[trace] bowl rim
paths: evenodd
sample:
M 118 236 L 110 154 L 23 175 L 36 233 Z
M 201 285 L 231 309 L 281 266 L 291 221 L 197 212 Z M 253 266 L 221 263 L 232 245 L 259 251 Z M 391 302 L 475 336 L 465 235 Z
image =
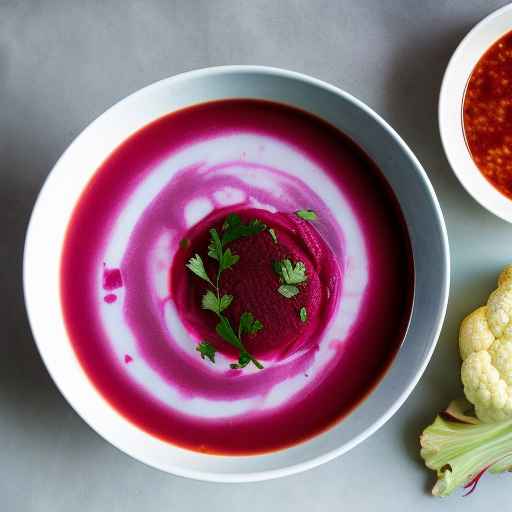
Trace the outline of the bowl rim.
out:
M 489 48 L 503 36 L 512 30 L 512 4 L 508 4 L 492 12 L 477 23 L 463 38 L 457 46 L 449 60 L 442 79 L 438 103 L 438 127 L 444 152 L 452 170 L 460 183 L 469 195 L 481 206 L 501 219 L 512 223 L 512 200 L 501 193 L 485 178 L 472 158 L 465 139 L 462 115 L 464 96 L 469 77 L 480 59 Z M 495 36 L 493 31 L 505 17 L 510 21 L 508 28 L 497 31 Z M 471 45 L 475 45 L 468 65 L 462 61 L 464 57 L 469 57 L 466 48 Z M 458 112 L 457 122 L 454 118 L 454 95 L 457 99 L 456 106 Z M 485 39 L 477 43 L 479 36 Z M 490 40 L 486 42 L 485 36 Z M 463 67 L 465 72 L 460 72 Z
M 252 65 L 231 65 L 204 68 L 185 72 L 150 84 L 115 103 L 80 132 L 57 161 L 46 179 L 34 205 L 26 233 L 23 258 L 23 289 L 27 314 L 37 348 L 53 381 L 66 400 L 82 419 L 97 433 L 118 449 L 146 465 L 183 477 L 210 482 L 246 482 L 266 480 L 291 475 L 313 468 L 331 460 L 348 451 L 363 441 L 376 431 L 392 417 L 409 396 L 427 367 L 437 343 L 444 322 L 449 294 L 450 272 L 450 257 L 448 237 L 443 215 L 437 197 L 424 169 L 412 151 L 394 129 L 381 117 L 363 102 L 339 88 L 321 80 L 293 71 L 273 67 Z M 360 109 L 375 122 L 381 126 L 397 143 L 401 150 L 414 166 L 418 178 L 426 189 L 440 233 L 441 258 L 443 278 L 439 304 L 436 310 L 436 319 L 430 342 L 422 356 L 421 363 L 398 397 L 379 419 L 357 434 L 349 441 L 325 453 L 301 462 L 278 468 L 247 473 L 221 473 L 184 468 L 176 465 L 171 469 L 151 460 L 145 459 L 99 430 L 81 413 L 76 398 L 71 396 L 53 372 L 51 363 L 46 356 L 42 342 L 38 340 L 34 327 L 34 314 L 27 274 L 30 262 L 33 257 L 31 243 L 33 236 L 35 219 L 39 214 L 43 196 L 53 172 L 78 139 L 98 121 L 109 113 L 119 105 L 146 93 L 151 89 L 165 86 L 173 82 L 216 75 L 228 75 L 232 73 L 246 73 L 258 75 L 273 75 L 303 82 L 336 94 Z M 100 392 L 90 383 L 95 393 L 101 396 Z

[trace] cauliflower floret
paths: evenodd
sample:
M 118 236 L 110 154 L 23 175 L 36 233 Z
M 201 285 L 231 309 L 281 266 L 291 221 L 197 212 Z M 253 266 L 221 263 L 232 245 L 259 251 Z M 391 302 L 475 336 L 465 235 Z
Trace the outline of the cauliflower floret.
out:
M 512 292 L 510 288 L 503 286 L 497 288 L 489 297 L 487 304 L 487 319 L 491 330 L 494 336 L 498 337 L 502 336 L 503 332 L 509 325 L 512 314 Z
M 512 417 L 512 265 L 505 268 L 498 279 L 498 289 L 491 294 L 486 305 L 479 308 L 465 318 L 460 328 L 459 341 L 460 352 L 463 360 L 461 375 L 465 393 L 468 400 L 474 404 L 476 413 L 480 420 L 484 422 L 500 421 Z
M 464 360 L 472 353 L 487 349 L 491 346 L 495 339 L 494 334 L 490 331 L 486 315 L 486 306 L 482 306 L 466 317 L 461 324 L 459 338 L 459 346 L 462 359 Z

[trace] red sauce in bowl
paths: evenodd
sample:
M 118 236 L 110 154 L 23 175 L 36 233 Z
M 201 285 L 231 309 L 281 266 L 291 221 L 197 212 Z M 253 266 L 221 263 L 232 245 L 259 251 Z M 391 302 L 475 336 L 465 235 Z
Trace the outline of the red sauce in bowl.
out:
M 512 31 L 504 35 L 489 48 L 477 63 L 468 81 L 463 106 L 463 125 L 467 145 L 473 159 L 479 169 L 489 182 L 498 190 L 507 197 L 512 198 Z

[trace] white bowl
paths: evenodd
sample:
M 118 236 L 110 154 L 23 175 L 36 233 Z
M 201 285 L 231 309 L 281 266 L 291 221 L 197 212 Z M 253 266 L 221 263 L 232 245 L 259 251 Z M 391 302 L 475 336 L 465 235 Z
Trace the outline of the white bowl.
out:
M 444 221 L 434 192 L 422 167 L 400 137 L 375 113 L 354 97 L 324 82 L 293 72 L 263 67 L 232 66 L 206 69 L 187 73 L 152 84 L 121 101 L 88 126 L 64 153 L 50 174 L 35 205 L 27 234 L 24 258 L 24 287 L 27 310 L 36 342 L 51 375 L 67 400 L 89 425 L 112 444 L 140 461 L 177 475 L 212 481 L 233 482 L 262 480 L 291 474 L 319 465 L 349 450 L 371 434 L 393 415 L 415 386 L 430 359 L 444 318 L 449 288 L 449 251 Z M 347 417 L 327 431 L 303 443 L 284 450 L 261 455 L 235 457 L 208 455 L 185 450 L 162 441 L 142 431 L 112 409 L 91 383 L 75 356 L 62 317 L 59 292 L 60 257 L 66 226 L 79 195 L 100 164 L 125 139 L 143 126 L 167 113 L 199 102 L 232 97 L 260 98 L 291 104 L 322 117 L 357 141 L 379 166 L 396 193 L 409 229 L 415 266 L 415 293 L 411 321 L 406 337 L 392 365 L 374 391 Z
M 512 3 L 486 17 L 473 28 L 460 43 L 450 60 L 443 79 L 440 93 L 438 117 L 442 143 L 449 162 L 454 172 L 463 186 L 472 197 L 485 208 L 508 222 L 512 222 L 512 201 L 501 193 L 485 178 L 476 165 L 471 156 L 465 140 L 462 119 L 462 107 L 467 83 L 472 72 L 479 60 L 488 48 L 506 33 L 512 30 Z

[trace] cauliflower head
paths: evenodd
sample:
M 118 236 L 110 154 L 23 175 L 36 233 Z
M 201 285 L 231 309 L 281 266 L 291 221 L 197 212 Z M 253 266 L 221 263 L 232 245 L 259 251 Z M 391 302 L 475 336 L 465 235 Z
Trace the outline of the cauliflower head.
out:
M 512 264 L 503 270 L 498 279 L 498 288 L 490 295 L 486 305 L 478 308 L 464 319 L 460 327 L 459 340 L 460 353 L 463 360 L 461 371 L 461 377 L 467 399 L 474 405 L 476 414 L 482 422 L 494 422 L 512 418 Z

